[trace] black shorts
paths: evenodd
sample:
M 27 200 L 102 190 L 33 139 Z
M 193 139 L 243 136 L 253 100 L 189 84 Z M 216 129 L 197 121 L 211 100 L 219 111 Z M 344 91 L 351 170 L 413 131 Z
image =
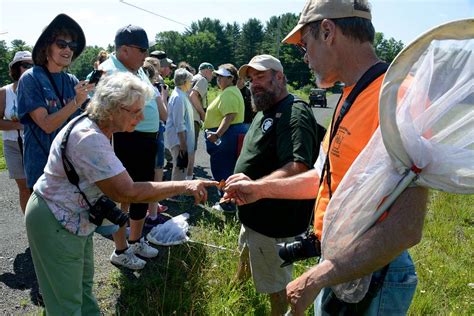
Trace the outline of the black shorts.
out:
M 113 145 L 115 153 L 123 164 L 133 181 L 138 182 L 145 182 L 154 180 L 155 159 L 157 150 L 157 143 L 156 141 L 157 133 L 147 133 L 134 131 L 130 133 L 125 132 L 115 133 L 113 136 Z M 143 219 L 146 215 L 148 203 L 131 203 L 129 212 L 131 219 L 136 220 Z

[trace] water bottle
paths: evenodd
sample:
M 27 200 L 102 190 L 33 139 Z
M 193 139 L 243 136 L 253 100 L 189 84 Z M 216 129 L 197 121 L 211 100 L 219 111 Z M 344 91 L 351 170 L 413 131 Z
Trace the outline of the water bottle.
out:
M 206 139 L 209 135 L 216 134 L 216 132 L 209 131 L 207 128 L 205 131 L 206 135 Z M 216 142 L 214 143 L 217 147 L 218 146 L 221 144 L 221 139 L 219 138 L 217 138 Z

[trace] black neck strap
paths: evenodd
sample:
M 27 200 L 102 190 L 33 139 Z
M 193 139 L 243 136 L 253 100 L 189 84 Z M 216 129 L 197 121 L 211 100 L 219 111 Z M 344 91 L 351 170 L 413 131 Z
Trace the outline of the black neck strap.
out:
M 79 177 L 77 173 L 70 160 L 67 158 L 66 153 L 67 144 L 69 136 L 74 126 L 81 120 L 87 117 L 87 113 L 84 113 L 76 118 L 68 127 L 65 132 L 61 141 L 60 147 L 62 160 L 64 169 L 68 179 L 70 183 L 71 183 L 77 187 L 80 193 L 90 208 L 92 208 L 92 204 L 88 200 L 84 192 L 80 189 L 79 184 Z
M 63 93 L 60 93 L 58 88 L 50 72 L 47 68 L 46 66 L 42 66 L 42 67 L 46 74 L 55 92 L 59 99 L 62 106 L 63 108 L 65 105 L 64 100 Z M 64 83 L 62 88 L 64 89 Z
M 389 65 L 383 62 L 379 62 L 370 67 L 362 76 L 358 81 L 347 97 L 342 105 L 337 118 L 334 122 L 334 120 L 336 113 L 337 107 L 333 114 L 332 120 L 333 124 L 330 130 L 331 134 L 330 135 L 328 149 L 320 179 L 320 186 L 323 182 L 325 177 L 328 185 L 329 197 L 332 198 L 330 163 L 330 158 L 329 160 L 331 145 L 333 140 L 344 117 L 349 111 L 357 96 L 373 82 L 377 78 L 384 73 L 385 73 Z M 339 99 L 338 104 L 339 104 L 341 99 Z

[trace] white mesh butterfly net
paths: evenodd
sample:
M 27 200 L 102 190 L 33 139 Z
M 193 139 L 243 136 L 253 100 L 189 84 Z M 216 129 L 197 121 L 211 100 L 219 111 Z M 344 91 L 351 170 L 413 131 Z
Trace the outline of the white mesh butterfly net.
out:
M 403 50 L 390 66 L 385 76 L 379 104 L 380 126 L 368 144 L 350 168 L 332 197 L 325 214 L 322 242 L 322 254 L 325 259 L 332 259 L 373 226 L 401 192 L 410 184 L 427 187 L 448 192 L 474 194 L 474 19 L 467 19 L 442 25 L 424 34 Z M 367 291 L 371 278 L 370 274 L 364 278 L 332 287 L 334 291 L 341 300 L 352 303 L 360 301 Z

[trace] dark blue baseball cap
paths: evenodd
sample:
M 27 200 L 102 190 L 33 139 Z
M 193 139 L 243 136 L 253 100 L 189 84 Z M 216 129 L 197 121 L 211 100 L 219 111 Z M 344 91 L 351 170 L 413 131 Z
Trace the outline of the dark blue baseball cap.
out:
M 129 25 L 121 28 L 117 31 L 115 38 L 115 44 L 116 48 L 117 48 L 123 45 L 131 45 L 146 49 L 150 48 L 147 35 L 144 29 L 138 26 L 133 25 Z

